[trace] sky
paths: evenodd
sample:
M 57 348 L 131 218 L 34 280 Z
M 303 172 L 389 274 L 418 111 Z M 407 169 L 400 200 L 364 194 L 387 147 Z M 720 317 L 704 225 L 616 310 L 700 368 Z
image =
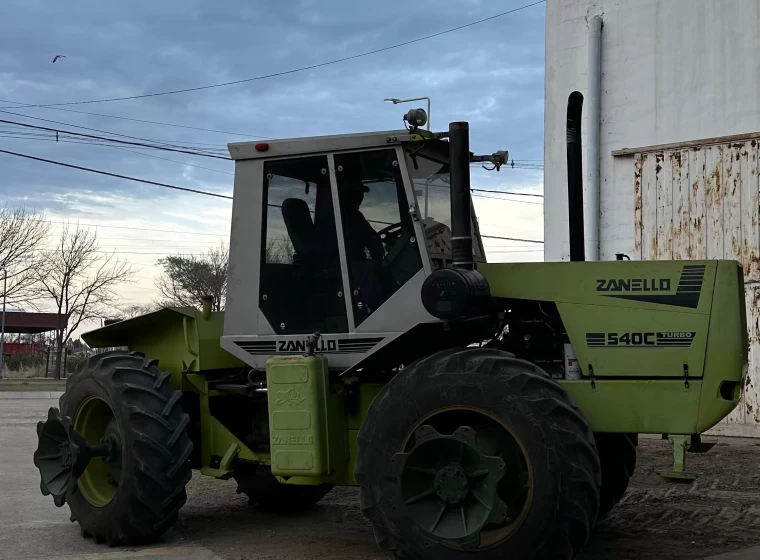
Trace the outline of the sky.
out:
M 279 2 L 242 0 L 134 0 L 130 2 L 3 0 L 0 21 L 0 118 L 4 120 L 99 135 L 76 126 L 207 150 L 223 155 L 229 142 L 401 129 L 403 112 L 425 102 L 395 106 L 382 99 L 430 96 L 432 129 L 447 130 L 449 121 L 469 120 L 472 152 L 484 155 L 505 148 L 519 165 L 496 172 L 473 168 L 472 188 L 542 193 L 544 69 L 544 3 L 434 38 L 360 58 L 290 74 L 223 87 L 137 99 L 51 107 L 23 108 L 23 104 L 67 103 L 147 94 L 234 81 L 314 65 L 382 48 L 458 26 L 528 4 L 534 0 L 390 0 L 358 3 L 345 0 L 284 0 Z M 45 212 L 54 238 L 64 222 L 96 228 L 103 256 L 112 251 L 138 268 L 134 283 L 119 289 L 125 305 L 147 304 L 156 298 L 157 260 L 168 254 L 195 253 L 228 241 L 231 201 L 127 181 L 0 153 L 0 203 Z M 232 161 L 173 152 L 55 141 L 55 135 L 0 122 L 0 149 L 158 182 L 228 195 L 232 193 L 234 167 Z M 473 198 L 483 235 L 541 240 L 543 229 L 542 198 L 488 194 Z M 543 260 L 542 245 L 484 238 L 489 262 Z M 216 130 L 203 131 L 168 124 Z

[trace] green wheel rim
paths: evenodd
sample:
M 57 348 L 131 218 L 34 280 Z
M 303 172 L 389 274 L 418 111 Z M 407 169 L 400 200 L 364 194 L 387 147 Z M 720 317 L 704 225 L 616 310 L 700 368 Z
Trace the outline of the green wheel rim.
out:
M 457 427 L 467 424 L 477 427 L 478 441 L 489 451 L 488 455 L 499 455 L 507 464 L 507 473 L 500 479 L 497 493 L 502 499 L 519 492 L 517 500 L 507 500 L 509 515 L 502 523 L 489 523 L 480 533 L 479 543 L 475 547 L 465 546 L 466 551 L 480 552 L 497 546 L 510 538 L 519 530 L 526 518 L 532 504 L 535 489 L 534 484 L 533 469 L 525 444 L 507 424 L 491 413 L 476 407 L 462 406 L 451 406 L 433 410 L 416 423 L 408 433 L 401 446 L 402 453 L 411 451 L 417 430 L 426 425 L 433 427 L 443 434 L 456 434 Z M 441 544 L 449 548 L 461 550 L 463 544 L 450 540 L 442 540 Z M 516 464 L 520 466 L 520 480 L 514 478 Z M 401 458 L 397 455 L 394 462 Z
M 84 498 L 92 505 L 96 507 L 105 507 L 112 501 L 116 494 L 120 475 L 120 460 L 115 463 L 107 463 L 104 458 L 94 457 L 90 462 L 78 482 L 78 488 Z M 90 396 L 79 406 L 74 419 L 74 430 L 80 433 L 90 445 L 98 444 L 106 434 L 116 431 L 116 424 L 113 412 L 109 404 L 102 398 L 98 396 Z

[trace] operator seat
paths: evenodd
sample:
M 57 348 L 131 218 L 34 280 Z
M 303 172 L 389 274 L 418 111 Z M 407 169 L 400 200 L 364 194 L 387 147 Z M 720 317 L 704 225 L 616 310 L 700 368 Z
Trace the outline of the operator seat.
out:
M 294 261 L 309 261 L 312 257 L 314 246 L 314 238 L 315 230 L 307 202 L 305 200 L 297 198 L 289 198 L 283 201 L 281 208 L 283 218 L 288 235 L 295 251 Z

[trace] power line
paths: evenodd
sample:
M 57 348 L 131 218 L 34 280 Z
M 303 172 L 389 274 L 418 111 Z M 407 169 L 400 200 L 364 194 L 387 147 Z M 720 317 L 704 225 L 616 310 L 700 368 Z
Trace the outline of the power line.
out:
M 191 235 L 196 235 L 222 237 L 228 238 L 230 234 L 221 234 L 205 233 L 182 230 L 168 230 L 162 229 L 142 228 L 123 226 L 119 226 L 99 224 L 78 224 L 79 226 L 101 228 L 118 229 L 153 232 L 166 233 L 173 233 Z M 49 220 L 36 220 L 38 221 L 46 223 L 68 225 L 70 222 Z
M 10 111 L 3 111 L 0 112 L 20 117 L 56 124 L 107 134 L 114 136 L 147 142 L 152 142 L 166 145 L 172 147 L 179 148 L 187 148 L 187 146 L 179 146 L 171 142 L 167 141 L 137 137 L 89 127 L 38 117 L 23 114 Z M 226 150 L 226 146 L 215 144 L 209 144 L 207 145 L 222 146 Z M 23 126 L 25 123 L 16 123 L 16 126 Z M 203 143 L 187 142 L 189 144 L 201 144 Z M 207 148 L 192 148 L 198 150 Z M 211 150 L 210 148 L 206 150 Z
M 197 165 L 185 162 L 162 157 L 136 151 L 106 143 L 102 143 L 86 141 L 77 141 L 73 140 L 37 137 L 20 136 L 16 135 L 0 134 L 0 138 L 44 141 L 88 145 L 113 148 L 134 154 L 184 165 L 184 166 L 196 168 L 223 174 L 234 176 L 234 173 L 224 171 Z
M 497 236 L 487 235 L 481 235 L 480 238 L 494 239 L 523 242 L 530 243 L 535 243 L 542 244 L 545 242 L 542 240 L 536 240 L 524 239 L 508 237 Z
M 543 198 L 545 196 L 542 194 L 538 194 L 517 192 L 494 190 L 478 189 L 472 188 L 471 191 L 476 192 L 490 193 L 497 194 L 502 194 L 520 196 L 524 196 L 539 197 Z
M 330 61 L 244 79 L 221 83 L 182 89 L 113 98 L 46 104 L 28 104 L 24 107 L 56 107 L 129 100 L 191 92 L 229 86 L 287 75 L 357 59 L 406 46 L 437 37 L 492 20 L 544 3 L 545 0 L 535 2 L 449 29 L 388 46 Z M 13 107 L 0 107 L 0 109 L 15 108 Z
M 16 156 L 70 168 L 113 177 L 176 190 L 227 199 L 232 200 L 233 197 L 231 196 L 172 185 L 113 173 L 56 161 L 47 159 L 5 150 L 0 150 L 0 153 L 3 153 Z
M 274 138 L 237 132 L 233 132 L 216 129 L 211 129 L 178 124 L 161 122 L 114 115 L 56 107 L 45 106 L 41 108 L 102 117 L 157 125 L 210 132 L 228 135 L 239 136 L 243 136 L 258 139 L 274 140 Z M 5 108 L 22 109 L 29 107 L 34 108 L 35 106 L 9 100 L 0 99 L 0 102 L 7 103 L 15 103 L 19 105 L 15 107 L 7 107 Z
M 536 202 L 521 200 L 514 200 L 505 198 L 476 194 L 472 194 L 473 197 L 504 201 L 518 203 L 526 204 L 539 205 L 543 206 L 543 202 Z
M 218 159 L 231 160 L 231 158 L 227 156 L 213 155 L 213 154 L 174 148 L 170 147 L 151 145 L 112 138 L 75 132 L 29 124 L 27 123 L 22 123 L 0 119 L 0 123 L 12 124 L 17 126 L 58 133 L 63 133 L 68 135 L 128 145 L 133 146 L 146 147 L 168 151 L 183 153 Z
M 157 125 L 202 131 L 237 136 L 243 136 L 258 139 L 274 140 L 274 138 L 237 132 L 233 132 L 216 129 L 211 129 L 199 127 L 154 121 L 129 117 L 77 110 L 73 109 L 58 107 L 42 106 L 41 108 L 102 117 Z M 18 104 L 14 107 L 4 107 L 16 109 L 33 108 L 36 106 L 14 101 L 0 99 L 0 102 Z

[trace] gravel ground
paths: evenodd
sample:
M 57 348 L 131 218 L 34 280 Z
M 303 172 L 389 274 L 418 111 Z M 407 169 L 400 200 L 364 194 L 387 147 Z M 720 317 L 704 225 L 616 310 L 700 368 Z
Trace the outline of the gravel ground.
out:
M 631 487 L 619 506 L 597 528 L 593 538 L 581 555 L 579 560 L 694 559 L 760 544 L 760 443 L 734 440 L 730 443 L 720 443 L 707 454 L 689 454 L 687 468 L 701 476 L 691 485 L 666 483 L 656 472 L 668 469 L 671 449 L 667 441 L 641 438 L 638 467 Z M 245 560 L 321 558 L 366 560 L 390 558 L 376 548 L 371 529 L 360 513 L 356 488 L 336 488 L 312 512 L 294 517 L 278 517 L 249 510 L 244 496 L 235 494 L 235 484 L 195 477 L 189 488 L 190 498 L 174 531 L 175 537 L 208 547 L 227 560 Z
M 707 454 L 688 454 L 688 469 L 701 476 L 691 485 L 665 483 L 656 473 L 670 466 L 670 448 L 667 441 L 641 438 L 639 450 L 639 463 L 630 490 L 607 520 L 598 525 L 594 536 L 578 560 L 693 559 L 760 545 L 760 440 L 723 440 Z M 284 517 L 248 509 L 246 496 L 236 495 L 233 481 L 219 481 L 196 475 L 188 487 L 189 498 L 175 527 L 152 548 L 205 547 L 226 560 L 297 560 L 304 559 L 365 560 L 390 558 L 376 547 L 371 529 L 359 511 L 357 490 L 352 488 L 337 488 L 309 513 Z M 50 399 L 0 400 L 0 559 L 59 558 L 97 558 L 89 555 L 112 554 L 114 550 L 80 537 L 78 526 L 69 522 L 68 507 L 58 508 L 39 492 L 39 476 L 31 461 L 36 439 L 35 424 L 56 401 Z

